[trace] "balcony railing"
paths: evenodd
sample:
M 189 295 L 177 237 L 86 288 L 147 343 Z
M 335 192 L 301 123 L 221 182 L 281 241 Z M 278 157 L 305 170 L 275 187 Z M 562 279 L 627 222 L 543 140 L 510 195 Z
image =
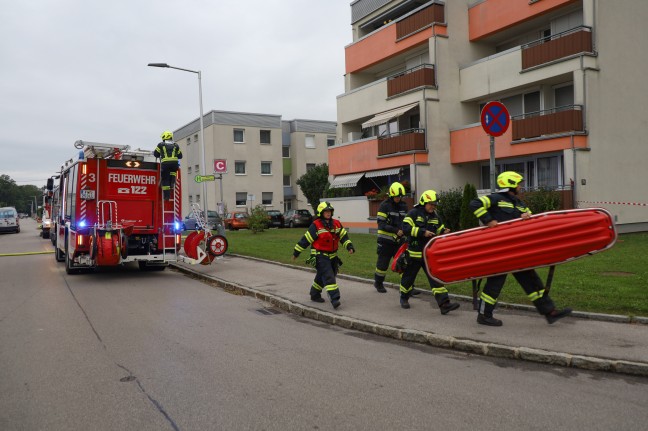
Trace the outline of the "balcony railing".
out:
M 549 135 L 570 132 L 584 132 L 582 109 L 582 105 L 569 105 L 561 107 L 521 115 L 512 117 L 512 140 L 516 140 L 532 138 L 544 135 Z
M 592 27 L 582 26 L 548 37 L 543 38 L 522 46 L 522 70 L 581 53 L 593 53 Z
M 434 66 L 430 64 L 423 64 L 407 70 L 404 72 L 391 76 L 387 78 L 387 93 L 388 97 L 394 96 L 415 88 L 427 85 L 430 86 L 435 86 Z
M 401 20 L 396 23 L 396 34 L 397 40 L 408 36 L 435 23 L 445 23 L 444 10 L 444 5 L 435 3 Z
M 426 151 L 425 138 L 425 129 L 409 129 L 387 136 L 382 136 L 378 138 L 378 156 L 382 156 L 405 152 L 412 151 Z

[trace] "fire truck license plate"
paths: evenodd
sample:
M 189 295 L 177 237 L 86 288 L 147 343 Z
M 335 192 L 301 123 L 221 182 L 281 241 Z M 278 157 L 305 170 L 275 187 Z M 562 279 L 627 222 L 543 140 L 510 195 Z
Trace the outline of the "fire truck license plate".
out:
M 95 190 L 81 190 L 80 193 L 80 198 L 86 200 L 94 200 L 95 198 Z

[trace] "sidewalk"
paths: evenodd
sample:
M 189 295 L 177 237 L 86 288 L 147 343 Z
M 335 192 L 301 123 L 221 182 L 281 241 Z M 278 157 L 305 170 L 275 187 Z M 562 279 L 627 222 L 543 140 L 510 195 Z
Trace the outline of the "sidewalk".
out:
M 648 324 L 648 319 L 637 319 L 640 323 L 621 323 L 624 317 L 577 313 L 580 317 L 567 317 L 550 326 L 541 315 L 533 311 L 499 308 L 495 314 L 505 322 L 503 327 L 490 327 L 477 324 L 471 301 L 460 301 L 462 308 L 442 316 L 431 294 L 424 292 L 410 299 L 411 308 L 407 310 L 400 308 L 398 289 L 388 289 L 387 293 L 377 293 L 371 281 L 340 274 L 338 278 L 342 305 L 335 311 L 324 293 L 327 302 L 321 304 L 310 301 L 309 292 L 315 273 L 307 269 L 256 259 L 227 255 L 208 266 L 179 263 L 172 265 L 177 269 L 213 282 L 219 286 L 262 299 L 285 311 L 331 324 L 388 337 L 488 356 L 509 358 L 576 368 L 648 376 Z M 452 285 L 448 289 L 452 295 Z

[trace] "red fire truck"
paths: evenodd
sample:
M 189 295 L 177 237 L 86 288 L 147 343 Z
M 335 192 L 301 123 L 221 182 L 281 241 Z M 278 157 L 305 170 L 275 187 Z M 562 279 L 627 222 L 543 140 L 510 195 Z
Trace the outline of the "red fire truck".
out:
M 210 263 L 214 257 L 225 253 L 227 246 L 225 239 L 206 230 L 202 233 L 203 241 L 192 242 L 191 257 L 179 255 L 181 244 L 181 176 L 179 171 L 171 199 L 164 200 L 160 184 L 160 163 L 153 156 L 151 151 L 131 150 L 129 146 L 121 146 L 83 141 L 77 141 L 74 146 L 80 150 L 77 160 L 71 159 L 61 167 L 58 188 L 53 197 L 53 227 L 56 261 L 64 261 L 67 274 L 76 273 L 81 269 L 114 266 L 137 261 L 141 270 L 163 270 L 170 261 L 184 260 L 193 263 Z

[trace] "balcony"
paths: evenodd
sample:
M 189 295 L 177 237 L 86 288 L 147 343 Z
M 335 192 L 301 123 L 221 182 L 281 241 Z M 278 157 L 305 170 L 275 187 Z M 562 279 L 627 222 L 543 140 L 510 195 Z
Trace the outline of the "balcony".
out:
M 584 132 L 582 109 L 582 105 L 571 105 L 512 117 L 512 140 L 515 141 L 525 139 L 534 138 L 545 135 L 551 135 L 572 132 Z
M 390 97 L 400 94 L 421 86 L 435 86 L 435 82 L 434 69 L 433 65 L 428 64 L 424 64 L 387 78 L 387 95 Z
M 540 16 L 552 11 L 575 3 L 577 0 L 546 0 L 534 2 L 528 1 L 494 0 L 485 0 L 475 4 L 469 8 L 469 39 L 473 42 L 494 34 L 498 32 Z
M 408 129 L 392 135 L 378 138 L 378 156 L 388 156 L 394 154 L 415 151 L 427 151 L 425 140 L 425 129 Z
M 441 4 L 433 4 L 408 16 L 396 22 L 396 36 L 398 40 L 406 37 L 430 26 L 435 23 L 445 23 L 444 10 L 444 6 Z
M 347 74 L 360 72 L 376 64 L 404 53 L 427 42 L 431 38 L 437 35 L 447 35 L 447 29 L 445 24 L 438 24 L 434 19 L 440 15 L 443 20 L 443 5 L 432 4 L 426 8 L 412 13 L 375 31 L 351 44 L 345 47 L 345 65 Z
M 555 135 L 533 140 L 517 142 L 512 140 L 513 127 L 509 127 L 505 134 L 495 138 L 495 155 L 497 159 L 526 156 L 559 151 L 576 148 L 588 148 L 588 138 L 584 135 Z M 488 161 L 490 156 L 490 139 L 478 122 L 456 130 L 452 130 L 450 134 L 450 158 L 452 164 L 457 164 Z
M 390 157 L 379 157 L 379 139 L 375 138 L 358 140 L 353 142 L 328 148 L 329 172 L 330 175 L 343 175 L 351 173 L 372 171 L 405 166 L 414 163 L 428 163 L 428 152 L 405 150 L 412 145 L 403 144 L 399 147 L 397 146 L 392 153 L 387 153 Z M 395 143 L 399 141 L 399 136 L 393 136 L 395 137 L 383 139 L 388 143 L 393 138 Z M 418 133 L 419 139 L 426 135 L 423 133 Z
M 581 26 L 552 36 L 549 38 L 544 38 L 522 46 L 522 69 L 524 70 L 570 56 L 583 53 L 593 53 L 592 31 L 591 27 Z

